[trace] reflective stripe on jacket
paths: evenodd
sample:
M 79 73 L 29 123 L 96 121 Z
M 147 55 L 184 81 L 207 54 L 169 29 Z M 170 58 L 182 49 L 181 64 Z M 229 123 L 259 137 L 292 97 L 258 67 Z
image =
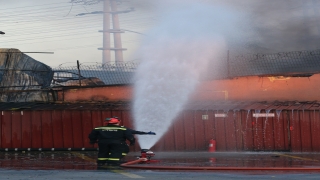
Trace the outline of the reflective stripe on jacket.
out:
M 125 127 L 121 126 L 114 125 L 108 124 L 110 125 L 99 127 L 97 127 L 92 130 L 88 137 L 92 143 L 93 142 L 97 141 L 100 143 L 125 143 L 126 140 L 129 140 L 131 144 L 132 142 L 134 145 L 135 140 L 134 135 L 133 137 L 132 132 Z

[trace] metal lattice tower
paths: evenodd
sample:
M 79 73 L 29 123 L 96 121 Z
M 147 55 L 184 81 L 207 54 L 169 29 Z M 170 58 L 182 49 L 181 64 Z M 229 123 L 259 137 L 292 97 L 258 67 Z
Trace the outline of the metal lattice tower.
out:
M 103 46 L 102 48 L 98 48 L 98 50 L 102 50 L 102 64 L 106 64 L 111 62 L 111 51 L 115 51 L 115 62 L 116 64 L 123 63 L 123 51 L 128 50 L 122 47 L 121 33 L 122 33 L 126 32 L 120 29 L 119 17 L 119 14 L 131 12 L 134 9 L 118 11 L 117 6 L 117 1 L 119 1 L 120 0 L 73 0 L 72 3 L 82 3 L 85 5 L 89 5 L 99 3 L 103 1 L 103 11 L 99 12 L 99 13 L 103 14 L 103 30 L 98 31 L 103 33 Z M 114 40 L 114 47 L 111 47 L 111 34 L 113 34 Z M 84 15 L 87 14 L 87 13 L 83 13 L 80 15 Z M 112 21 L 112 27 L 111 29 L 110 25 Z M 98 12 L 93 12 L 96 13 Z

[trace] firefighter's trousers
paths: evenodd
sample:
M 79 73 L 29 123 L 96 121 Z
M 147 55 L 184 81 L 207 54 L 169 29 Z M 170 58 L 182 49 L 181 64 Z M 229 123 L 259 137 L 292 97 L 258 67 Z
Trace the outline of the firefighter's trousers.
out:
M 116 163 L 120 161 L 122 157 L 122 154 L 125 150 L 125 142 L 121 142 L 117 143 L 113 142 L 111 143 L 98 143 L 99 148 L 98 157 L 97 163 L 100 164 L 108 163 L 112 163 L 114 162 Z

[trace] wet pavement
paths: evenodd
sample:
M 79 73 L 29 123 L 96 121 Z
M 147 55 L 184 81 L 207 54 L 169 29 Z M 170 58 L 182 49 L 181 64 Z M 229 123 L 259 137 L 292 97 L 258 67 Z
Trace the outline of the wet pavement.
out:
M 0 179 L 85 179 L 89 178 L 91 179 L 112 178 L 120 178 L 124 179 L 141 178 L 161 179 L 165 178 L 170 179 L 212 179 L 213 176 L 216 179 L 266 179 L 273 178 L 306 179 L 320 179 L 320 153 L 300 153 L 278 152 L 217 152 L 213 153 L 203 152 L 155 152 L 155 156 L 151 159 L 160 161 L 137 164 L 140 168 L 134 169 L 129 167 L 109 166 L 97 167 L 96 164 L 97 151 L 60 151 L 35 152 L 18 151 L 16 152 L 0 152 Z M 128 155 L 124 160 L 129 161 L 136 160 L 140 153 L 135 152 Z M 176 167 L 191 167 L 188 171 Z M 155 167 L 152 171 L 147 167 Z M 160 167 L 168 167 L 164 171 Z M 202 169 L 192 169 L 193 167 Z M 219 168 L 212 170 L 210 168 Z

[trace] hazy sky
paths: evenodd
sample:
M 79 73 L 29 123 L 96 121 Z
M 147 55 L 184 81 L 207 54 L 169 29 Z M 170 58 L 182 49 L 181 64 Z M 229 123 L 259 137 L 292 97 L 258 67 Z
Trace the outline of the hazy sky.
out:
M 0 0 L 0 31 L 4 31 L 6 35 L 0 35 L 0 48 L 16 48 L 22 51 L 45 51 L 54 52 L 54 55 L 40 54 L 27 54 L 37 60 L 54 67 L 61 64 L 74 66 L 77 60 L 83 63 L 88 62 L 102 62 L 102 52 L 96 48 L 102 47 L 102 34 L 98 32 L 102 27 L 102 15 L 96 14 L 90 14 L 83 16 L 76 16 L 77 14 L 102 10 L 102 2 L 93 5 L 71 4 L 69 0 L 9 0 L 11 1 Z M 255 32 L 252 38 L 259 41 L 247 43 L 253 52 L 262 53 L 271 53 L 275 52 L 318 49 L 320 44 L 319 37 L 320 32 L 319 13 L 320 0 L 314 0 L 214 0 L 191 0 L 198 3 L 206 3 L 212 6 L 219 6 L 222 4 L 240 12 L 248 14 L 251 29 Z M 120 28 L 147 34 L 149 28 L 155 26 L 162 16 L 164 16 L 167 8 L 174 8 L 178 11 L 180 5 L 188 0 L 123 0 L 119 5 L 118 10 L 124 10 L 133 7 L 135 11 L 120 16 Z M 124 52 L 124 61 L 129 61 L 139 59 L 139 55 L 135 53 L 141 42 L 144 36 L 136 33 L 128 32 L 122 34 L 123 47 L 129 50 Z

